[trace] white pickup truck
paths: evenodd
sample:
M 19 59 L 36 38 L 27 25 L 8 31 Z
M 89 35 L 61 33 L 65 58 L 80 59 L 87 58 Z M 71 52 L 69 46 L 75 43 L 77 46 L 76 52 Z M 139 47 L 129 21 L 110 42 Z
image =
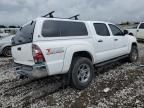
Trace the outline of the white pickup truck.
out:
M 137 28 L 130 29 L 126 29 L 130 32 L 128 33 L 132 33 L 135 37 L 136 35 L 136 38 L 139 40 L 144 40 L 144 22 L 141 22 L 137 27 Z
M 26 24 L 18 31 L 16 35 L 12 40 L 12 55 L 14 59 L 16 66 L 16 71 L 18 74 L 30 77 L 39 78 L 55 75 L 59 75 L 61 74 L 65 76 L 65 82 L 71 84 L 74 88 L 79 89 L 83 89 L 87 87 L 91 82 L 93 78 L 94 74 L 94 66 L 100 66 L 117 60 L 126 58 L 131 62 L 137 61 L 138 57 L 138 48 L 136 38 L 127 34 L 129 32 L 120 30 L 116 25 L 111 23 L 98 21 L 86 21 L 66 19 L 54 18 L 40 17 Z

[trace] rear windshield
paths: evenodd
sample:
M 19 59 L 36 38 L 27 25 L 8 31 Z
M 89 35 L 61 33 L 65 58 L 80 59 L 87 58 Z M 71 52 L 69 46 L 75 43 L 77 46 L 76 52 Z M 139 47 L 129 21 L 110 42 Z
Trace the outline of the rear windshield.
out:
M 35 24 L 35 23 L 33 20 L 31 23 L 24 26 L 18 30 L 15 37 L 13 38 L 12 39 L 12 45 L 19 45 L 29 43 L 31 43 L 33 39 L 33 35 Z
M 53 21 L 47 20 L 49 21 L 45 21 L 43 25 L 42 31 L 42 35 L 45 37 L 61 37 L 76 36 L 87 36 L 88 34 L 85 24 L 82 22 L 78 22 L 62 21 Z

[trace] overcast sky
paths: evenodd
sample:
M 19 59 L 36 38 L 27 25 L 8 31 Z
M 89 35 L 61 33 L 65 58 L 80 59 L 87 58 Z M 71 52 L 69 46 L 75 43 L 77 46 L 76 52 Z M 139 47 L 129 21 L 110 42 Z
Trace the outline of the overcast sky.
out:
M 135 21 L 142 21 L 144 17 L 144 0 L 0 0 L 0 24 L 13 25 L 11 24 L 21 25 L 32 19 L 45 14 L 53 10 L 55 10 L 56 11 L 55 16 L 63 17 L 67 17 L 72 16 L 76 14 L 81 14 L 80 19 L 87 20 L 100 20 L 109 21 L 117 23 L 123 21 L 128 21 L 126 20 Z

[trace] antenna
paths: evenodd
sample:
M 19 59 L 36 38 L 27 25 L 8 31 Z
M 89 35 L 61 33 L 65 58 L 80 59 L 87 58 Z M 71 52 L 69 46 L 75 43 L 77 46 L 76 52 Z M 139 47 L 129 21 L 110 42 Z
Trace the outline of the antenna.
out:
M 70 19 L 75 18 L 75 20 L 78 20 L 78 16 L 80 16 L 80 14 L 76 14 L 78 15 L 73 16 L 67 19 Z
M 53 11 L 41 17 L 45 17 L 49 16 L 50 18 L 54 18 L 53 13 L 55 13 L 55 11 Z

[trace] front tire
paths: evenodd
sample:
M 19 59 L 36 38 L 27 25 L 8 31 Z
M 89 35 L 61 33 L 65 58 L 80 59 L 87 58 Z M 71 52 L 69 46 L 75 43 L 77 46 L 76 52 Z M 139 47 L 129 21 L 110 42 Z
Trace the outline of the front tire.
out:
M 3 54 L 5 57 L 11 57 L 12 56 L 11 51 L 11 47 L 6 47 L 5 49 L 4 47 Z
M 139 57 L 138 49 L 136 45 L 135 47 L 134 44 L 131 49 L 131 51 L 128 58 L 129 62 L 134 63 L 132 62 L 137 62 Z
M 72 63 L 70 71 L 71 75 L 71 81 L 72 87 L 73 87 L 80 90 L 85 89 L 91 82 L 93 78 L 94 74 L 94 68 L 92 62 L 87 58 L 81 57 L 78 57 L 74 58 L 74 59 Z

